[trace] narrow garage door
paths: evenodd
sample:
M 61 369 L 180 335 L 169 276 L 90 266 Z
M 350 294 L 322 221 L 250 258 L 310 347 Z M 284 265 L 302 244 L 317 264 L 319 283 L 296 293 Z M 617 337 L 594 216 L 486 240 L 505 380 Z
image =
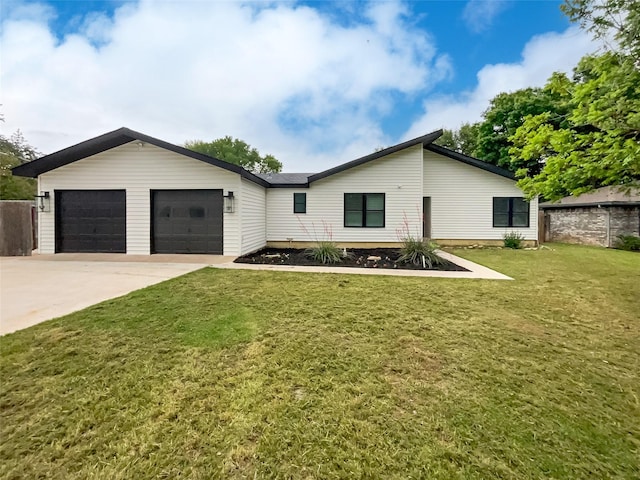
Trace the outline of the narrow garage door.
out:
M 124 190 L 69 190 L 55 192 L 56 244 L 56 252 L 93 252 L 126 253 L 126 194 Z
M 152 192 L 153 225 L 152 234 L 153 253 L 180 253 L 223 254 L 223 190 L 159 190 Z

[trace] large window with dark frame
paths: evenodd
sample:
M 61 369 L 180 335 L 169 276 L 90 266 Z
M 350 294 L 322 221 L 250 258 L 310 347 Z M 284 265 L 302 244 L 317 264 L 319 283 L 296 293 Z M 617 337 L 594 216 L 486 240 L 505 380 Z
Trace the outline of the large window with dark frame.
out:
M 530 203 L 521 197 L 493 197 L 493 227 L 529 227 L 530 209 Z
M 306 213 L 306 193 L 293 193 L 293 213 Z
M 344 227 L 383 228 L 385 225 L 385 193 L 344 193 Z

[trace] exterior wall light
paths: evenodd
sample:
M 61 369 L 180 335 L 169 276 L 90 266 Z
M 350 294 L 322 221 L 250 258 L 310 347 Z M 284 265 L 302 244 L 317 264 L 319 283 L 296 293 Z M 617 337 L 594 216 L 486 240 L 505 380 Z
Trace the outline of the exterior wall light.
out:
M 42 212 L 49 212 L 50 210 L 50 192 L 46 191 L 42 191 L 44 192 L 40 192 L 40 195 L 36 195 L 35 197 L 37 201 L 39 211 Z
M 234 195 L 233 191 L 228 191 L 227 195 L 224 196 L 224 209 L 225 213 L 233 213 L 235 208 Z

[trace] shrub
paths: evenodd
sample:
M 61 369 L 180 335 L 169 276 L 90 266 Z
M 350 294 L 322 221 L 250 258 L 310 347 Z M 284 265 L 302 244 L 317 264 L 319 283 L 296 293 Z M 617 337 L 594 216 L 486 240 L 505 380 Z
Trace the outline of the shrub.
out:
M 522 243 L 525 237 L 518 232 L 511 232 L 503 234 L 504 248 L 518 249 L 522 248 Z
M 342 250 L 334 242 L 325 240 L 320 240 L 312 247 L 308 248 L 305 252 L 307 256 L 323 264 L 329 264 L 341 262 L 344 255 Z
M 415 265 L 419 265 L 423 263 L 427 268 L 431 268 L 444 262 L 435 252 L 438 247 L 438 245 L 429 239 L 419 238 L 408 235 L 401 239 L 402 243 L 400 250 L 401 255 L 398 259 L 399 262 L 407 263 L 411 263 Z
M 615 248 L 623 250 L 632 251 L 640 251 L 640 237 L 631 235 L 619 235 L 615 244 Z

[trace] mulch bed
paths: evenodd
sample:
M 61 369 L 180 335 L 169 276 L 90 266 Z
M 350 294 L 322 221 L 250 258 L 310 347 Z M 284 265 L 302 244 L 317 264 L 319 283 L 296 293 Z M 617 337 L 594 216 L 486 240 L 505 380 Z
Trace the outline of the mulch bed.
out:
M 435 265 L 431 268 L 423 268 L 422 263 L 415 265 L 411 263 L 397 262 L 400 255 L 399 249 L 389 248 L 359 249 L 347 249 L 348 255 L 342 262 L 333 264 L 323 264 L 314 260 L 307 255 L 303 249 L 284 249 L 266 248 L 251 254 L 239 257 L 233 261 L 236 263 L 281 265 L 314 266 L 323 266 L 357 268 L 399 269 L 418 270 L 463 271 L 469 271 L 443 258 L 441 264 Z

